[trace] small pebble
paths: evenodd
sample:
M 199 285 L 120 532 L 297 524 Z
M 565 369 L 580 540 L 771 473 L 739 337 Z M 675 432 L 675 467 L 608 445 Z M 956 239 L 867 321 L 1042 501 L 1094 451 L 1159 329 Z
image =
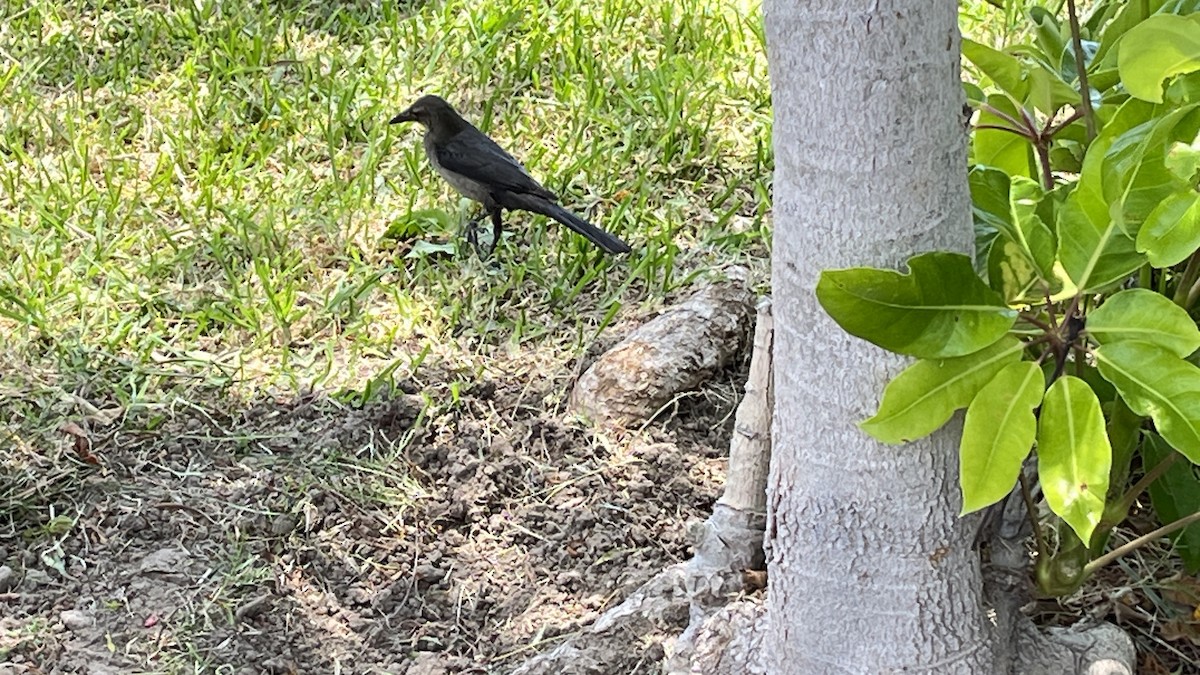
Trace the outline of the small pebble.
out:
M 0 593 L 8 592 L 15 587 L 17 579 L 15 574 L 11 567 L 4 565 L 0 567 Z
M 94 624 L 94 619 L 89 613 L 81 610 L 65 610 L 60 613 L 59 619 L 68 630 L 78 630 L 90 627 Z
M 151 574 L 155 573 L 166 574 L 182 572 L 189 557 L 187 552 L 177 548 L 162 548 L 147 555 L 139 562 L 139 572 L 143 574 Z
M 421 564 L 416 567 L 415 572 L 416 577 L 422 581 L 432 583 L 436 583 L 445 577 L 446 572 L 432 565 L 426 564 Z

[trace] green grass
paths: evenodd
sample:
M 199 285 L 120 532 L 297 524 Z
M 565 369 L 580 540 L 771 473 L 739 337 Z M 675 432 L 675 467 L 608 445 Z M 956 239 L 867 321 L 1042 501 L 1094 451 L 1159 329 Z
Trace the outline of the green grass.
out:
M 517 347 L 578 352 L 609 322 L 634 315 L 715 263 L 765 254 L 770 166 L 769 101 L 759 11 L 737 2 L 605 0 L 580 3 L 219 3 L 34 3 L 19 10 L 9 4 L 0 35 L 0 328 L 5 360 L 29 367 L 5 374 L 4 396 L 19 396 L 40 385 L 59 390 L 101 389 L 118 404 L 129 407 L 201 385 L 241 391 L 361 388 L 392 364 L 407 370 L 425 354 Z M 416 129 L 386 125 L 388 117 L 423 92 L 439 92 L 520 158 L 568 203 L 634 244 L 635 253 L 613 261 L 544 219 L 515 213 L 494 261 L 440 255 L 424 242 L 451 242 L 470 209 L 427 169 Z
M 611 322 L 636 317 L 703 271 L 726 262 L 751 262 L 761 270 L 769 247 L 770 109 L 760 9 L 753 0 L 599 0 L 532 3 L 242 2 L 225 3 L 43 2 L 4 6 L 0 40 L 0 358 L 20 366 L 1 373 L 0 398 L 41 401 L 65 391 L 131 408 L 203 388 L 249 396 L 266 391 L 373 390 L 380 378 L 416 370 L 429 356 L 461 362 L 501 350 L 551 350 L 563 358 L 580 353 Z M 428 170 L 415 129 L 385 124 L 391 115 L 425 91 L 440 93 L 517 155 L 570 205 L 634 244 L 634 254 L 613 261 L 542 217 L 508 215 L 509 235 L 492 261 L 443 254 L 472 209 Z M 1013 18 L 977 1 L 964 8 L 964 26 L 978 32 L 1011 31 Z

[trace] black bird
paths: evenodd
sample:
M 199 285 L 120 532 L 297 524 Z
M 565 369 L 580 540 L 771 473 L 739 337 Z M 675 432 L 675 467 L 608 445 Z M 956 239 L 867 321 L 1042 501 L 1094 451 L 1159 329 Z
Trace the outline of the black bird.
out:
M 492 250 L 497 246 L 503 226 L 501 210 L 524 210 L 548 216 L 585 237 L 598 247 L 612 254 L 625 253 L 631 250 L 628 244 L 565 209 L 557 203 L 558 197 L 533 179 L 521 164 L 486 135 L 461 117 L 448 102 L 435 95 L 425 95 L 390 120 L 390 124 L 416 121 L 425 127 L 424 146 L 428 157 L 435 170 L 461 194 L 481 204 L 491 219 L 493 231 Z M 474 222 L 468 236 L 474 245 Z

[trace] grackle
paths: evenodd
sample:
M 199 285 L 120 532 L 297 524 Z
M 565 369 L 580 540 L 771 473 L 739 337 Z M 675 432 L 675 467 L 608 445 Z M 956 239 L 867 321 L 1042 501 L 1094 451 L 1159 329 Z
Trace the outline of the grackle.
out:
M 548 216 L 585 237 L 598 247 L 613 254 L 630 252 L 628 244 L 558 205 L 558 197 L 533 179 L 521 164 L 486 135 L 461 117 L 448 102 L 435 95 L 425 95 L 390 120 L 390 124 L 415 121 L 425 127 L 424 146 L 428 157 L 435 170 L 461 194 L 481 204 L 491 219 L 493 232 L 492 251 L 498 243 L 503 226 L 502 209 L 523 210 Z M 474 245 L 474 221 L 467 236 Z

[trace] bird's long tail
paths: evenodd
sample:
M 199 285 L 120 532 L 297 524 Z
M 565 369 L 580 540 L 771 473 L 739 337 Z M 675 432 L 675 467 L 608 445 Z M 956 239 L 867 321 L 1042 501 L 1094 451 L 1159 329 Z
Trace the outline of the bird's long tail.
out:
M 611 254 L 628 253 L 631 249 L 629 245 L 617 237 L 590 223 L 557 204 L 541 198 L 529 196 L 522 200 L 520 208 L 547 216 L 561 223 L 586 238 L 598 247 Z

